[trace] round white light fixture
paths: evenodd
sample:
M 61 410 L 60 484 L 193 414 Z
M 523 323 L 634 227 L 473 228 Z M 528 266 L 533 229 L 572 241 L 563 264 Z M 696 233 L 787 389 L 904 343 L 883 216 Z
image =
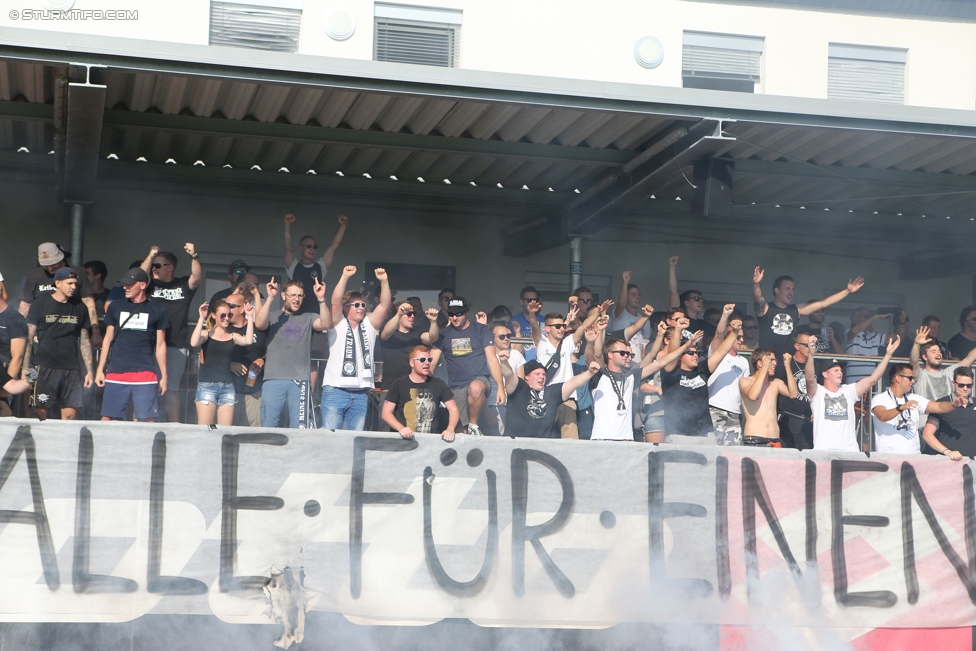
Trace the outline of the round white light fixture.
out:
M 42 5 L 47 9 L 51 11 L 67 11 L 73 8 L 75 0 L 42 0 Z
M 634 55 L 638 64 L 645 68 L 655 68 L 661 64 L 664 58 L 664 49 L 662 43 L 656 38 L 652 36 L 646 36 L 639 39 L 636 43 L 634 49 Z
M 334 40 L 339 41 L 343 41 L 349 39 L 354 33 L 356 28 L 356 24 L 352 14 L 344 10 L 335 10 L 326 17 L 325 24 L 325 29 L 328 36 Z

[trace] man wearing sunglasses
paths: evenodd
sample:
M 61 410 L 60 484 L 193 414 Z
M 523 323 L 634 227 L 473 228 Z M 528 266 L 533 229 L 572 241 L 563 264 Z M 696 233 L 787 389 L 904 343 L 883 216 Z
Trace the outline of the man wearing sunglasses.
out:
M 437 323 L 439 311 L 435 308 L 430 308 L 426 312 L 429 327 L 428 331 L 421 331 L 418 325 L 419 317 L 423 316 L 411 302 L 404 300 L 397 303 L 395 313 L 387 322 L 381 333 L 383 362 L 383 378 L 380 384 L 381 389 L 388 390 L 397 380 L 411 373 L 410 355 L 413 348 L 421 345 L 432 346 L 439 336 L 440 329 Z M 435 359 L 430 368 L 435 367 L 440 354 L 439 349 L 434 353 Z
M 249 274 L 251 267 L 244 261 L 239 259 L 233 261 L 228 268 L 229 287 L 216 292 L 210 297 L 209 305 L 216 305 L 219 300 L 227 300 L 227 297 L 236 292 L 249 275 L 256 286 L 257 278 L 254 274 Z
M 526 335 L 531 332 L 530 321 L 535 320 L 538 326 L 544 322 L 541 312 L 543 304 L 540 294 L 533 286 L 525 286 L 520 293 L 520 297 L 521 313 L 517 314 L 512 317 L 512 322 L 517 323 L 522 335 Z M 534 345 L 529 344 L 524 346 L 522 353 L 527 361 L 536 359 L 537 353 L 536 349 Z
M 916 332 L 915 339 L 909 356 L 911 365 L 915 372 L 916 382 L 914 388 L 915 393 L 930 400 L 937 400 L 949 396 L 952 392 L 951 382 L 956 369 L 960 367 L 970 367 L 976 360 L 976 348 L 969 352 L 960 362 L 943 367 L 943 358 L 942 349 L 938 341 L 932 338 L 930 330 L 927 326 L 921 326 Z
M 429 346 L 421 344 L 408 350 L 410 372 L 392 383 L 385 399 L 382 414 L 383 421 L 405 439 L 413 439 L 415 433 L 440 433 L 443 440 L 449 442 L 454 440 L 459 414 L 453 393 L 442 380 L 432 377 L 431 369 L 434 359 Z M 441 403 L 446 407 L 447 418 L 443 418 Z
M 703 295 L 701 291 L 693 289 L 678 294 L 678 282 L 676 274 L 676 269 L 679 260 L 679 256 L 671 256 L 669 260 L 669 308 L 680 308 L 689 319 L 690 323 L 689 328 L 692 331 L 702 330 L 704 333 L 703 342 L 711 342 L 716 330 L 717 320 L 721 314 L 716 310 L 716 323 L 710 323 L 701 317 L 705 311 Z
M 936 402 L 928 400 L 912 391 L 915 381 L 914 370 L 910 365 L 898 363 L 891 366 L 888 371 L 890 385 L 888 390 L 875 396 L 872 400 L 871 407 L 875 433 L 875 450 L 880 453 L 897 454 L 920 454 L 919 432 L 922 420 L 921 414 L 944 414 L 956 409 L 955 402 Z
M 368 315 L 368 304 L 362 292 L 346 290 L 349 279 L 357 273 L 357 267 L 349 265 L 345 267 L 333 291 L 331 305 L 332 320 L 335 325 L 328 333 L 329 357 L 323 376 L 323 387 L 321 407 L 323 429 L 359 431 L 363 429 L 368 408 L 368 394 L 375 389 L 374 368 L 374 356 L 376 339 L 392 304 L 392 295 L 387 274 L 383 268 L 375 268 L 374 273 L 380 284 L 380 302 Z
M 162 397 L 161 421 L 178 422 L 180 406 L 179 390 L 185 370 L 189 347 L 190 330 L 188 326 L 189 312 L 196 291 L 204 279 L 203 269 L 193 243 L 188 242 L 183 246 L 191 261 L 191 272 L 190 276 L 176 277 L 177 258 L 175 254 L 152 247 L 141 267 L 152 279 L 147 290 L 149 300 L 162 306 L 166 311 L 170 324 L 166 332 L 167 356 L 167 378 L 169 389 Z
M 930 415 L 923 429 L 922 437 L 932 452 L 945 455 L 954 461 L 959 461 L 965 456 L 969 457 L 976 456 L 976 405 L 973 401 L 973 392 L 974 376 L 971 368 L 959 366 L 954 371 L 952 381 L 953 391 L 951 395 L 940 398 L 938 402 L 951 402 L 957 408 L 949 413 Z
M 665 430 L 668 437 L 681 436 L 706 437 L 713 428 L 709 407 L 708 379 L 717 369 L 733 347 L 739 333 L 730 327 L 726 336 L 720 342 L 713 346 L 707 359 L 700 359 L 698 350 L 694 347 L 686 348 L 680 356 L 672 359 L 665 365 L 661 375 L 663 400 L 665 407 Z M 689 319 L 684 316 L 676 319 L 675 332 L 681 332 L 689 327 Z M 672 336 L 669 346 L 670 351 L 674 352 L 682 348 L 682 336 Z M 700 339 L 703 333 L 697 330 L 694 337 Z
M 504 386 L 501 367 L 490 331 L 487 326 L 468 320 L 469 306 L 464 298 L 456 296 L 448 302 L 449 324 L 442 332 L 437 344 L 443 355 L 449 380 L 448 384 L 453 391 L 460 415 L 459 426 L 464 427 L 469 435 L 482 435 L 479 420 L 490 393 L 492 379 L 497 387 Z M 495 405 L 505 405 L 506 392 L 498 390 Z

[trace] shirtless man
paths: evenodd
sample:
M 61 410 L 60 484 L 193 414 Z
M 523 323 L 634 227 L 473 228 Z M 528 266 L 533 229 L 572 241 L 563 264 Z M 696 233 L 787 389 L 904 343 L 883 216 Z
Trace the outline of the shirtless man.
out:
M 777 403 L 779 395 L 793 399 L 799 395 L 794 375 L 786 373 L 787 383 L 774 377 L 777 364 L 775 353 L 767 349 L 758 348 L 752 352 L 751 362 L 753 370 L 752 376 L 740 378 L 739 382 L 745 425 L 743 431 L 743 445 L 781 448 L 777 415 Z M 784 366 L 789 369 L 792 356 L 788 353 L 783 353 Z

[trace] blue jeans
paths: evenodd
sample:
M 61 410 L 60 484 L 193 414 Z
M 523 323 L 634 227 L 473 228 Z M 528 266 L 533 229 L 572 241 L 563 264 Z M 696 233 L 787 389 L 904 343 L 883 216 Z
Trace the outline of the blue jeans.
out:
M 263 385 L 261 408 L 261 427 L 279 427 L 282 413 L 287 410 L 290 428 L 308 428 L 310 412 L 310 383 L 306 381 L 301 382 L 289 380 L 266 380 Z
M 331 386 L 324 386 L 321 401 L 321 415 L 322 425 L 324 429 L 362 431 L 365 425 L 365 420 L 368 407 L 368 390 L 353 391 Z

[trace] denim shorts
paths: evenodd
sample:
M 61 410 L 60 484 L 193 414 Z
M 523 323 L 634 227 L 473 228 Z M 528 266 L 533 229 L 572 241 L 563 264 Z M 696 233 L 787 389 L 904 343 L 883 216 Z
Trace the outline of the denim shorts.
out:
M 233 383 L 207 382 L 200 382 L 197 387 L 195 401 L 204 404 L 216 403 L 217 405 L 236 404 L 236 395 Z

